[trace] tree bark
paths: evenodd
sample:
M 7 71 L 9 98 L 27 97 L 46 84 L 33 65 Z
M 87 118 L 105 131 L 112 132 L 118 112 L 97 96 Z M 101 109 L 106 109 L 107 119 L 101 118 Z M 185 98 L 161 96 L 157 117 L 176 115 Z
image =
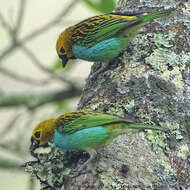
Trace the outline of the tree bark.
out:
M 139 1 L 135 0 L 118 0 L 116 11 L 139 12 L 150 10 L 154 11 L 166 8 L 177 7 L 173 14 L 166 18 L 158 19 L 153 22 L 146 24 L 118 59 L 118 67 L 100 74 L 95 81 L 88 79 L 80 100 L 79 108 L 88 108 L 99 111 L 116 114 L 122 116 L 136 119 L 140 122 L 158 125 L 162 127 L 167 127 L 170 131 L 169 133 L 143 132 L 119 136 L 108 146 L 102 149 L 98 150 L 98 156 L 96 160 L 87 167 L 90 171 L 66 182 L 60 176 L 61 171 L 49 173 L 46 182 L 53 178 L 59 178 L 60 182 L 59 186 L 53 183 L 53 188 L 48 189 L 61 189 L 60 185 L 63 181 L 62 189 L 74 190 L 79 189 L 94 189 L 98 190 L 127 189 L 186 189 L 190 188 L 190 162 L 189 141 L 190 127 L 189 129 L 190 117 L 190 15 L 190 4 L 188 1 L 168 0 L 163 1 L 159 0 L 152 1 L 144 0 Z M 102 63 L 95 63 L 92 68 L 91 73 L 93 73 L 100 67 Z M 54 156 L 60 163 L 60 151 L 57 157 L 56 153 Z

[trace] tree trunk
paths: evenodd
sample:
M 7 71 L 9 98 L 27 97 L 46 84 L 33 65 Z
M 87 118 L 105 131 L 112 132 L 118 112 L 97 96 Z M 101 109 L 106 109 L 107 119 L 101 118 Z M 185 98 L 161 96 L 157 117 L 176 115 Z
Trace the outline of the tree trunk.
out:
M 166 18 L 158 19 L 153 22 L 146 24 L 118 59 L 118 67 L 100 74 L 95 81 L 88 79 L 79 104 L 79 108 L 88 108 L 99 111 L 116 114 L 122 116 L 136 119 L 140 122 L 158 125 L 169 129 L 170 133 L 143 132 L 119 136 L 108 146 L 102 149 L 98 150 L 98 156 L 96 160 L 87 167 L 90 171 L 66 182 L 62 189 L 74 190 L 79 189 L 111 190 L 116 189 L 186 189 L 190 188 L 190 167 L 189 136 L 190 130 L 189 126 L 190 120 L 190 21 L 190 5 L 189 1 L 181 0 L 167 0 L 163 1 L 159 0 L 150 1 L 146 0 L 118 0 L 116 11 L 138 12 L 154 10 L 155 11 L 164 8 L 177 7 L 173 14 Z M 91 73 L 95 72 L 101 65 L 101 63 L 94 63 Z M 48 179 L 55 177 L 61 177 L 57 174 L 50 172 Z M 59 189 L 55 182 L 52 189 Z M 60 161 L 60 156 L 56 158 Z
M 190 3 L 183 1 L 164 1 L 150 1 L 120 0 L 118 2 L 117 11 L 129 10 L 133 12 L 148 10 L 154 7 L 161 8 L 179 7 L 169 18 L 158 19 L 151 23 L 146 24 L 135 38 L 126 49 L 121 57 L 119 65 L 116 69 L 107 71 L 103 75 L 99 75 L 96 81 L 88 81 L 82 95 L 79 107 L 82 108 L 86 107 L 95 110 L 112 113 L 127 117 L 138 118 L 141 122 L 148 123 L 152 123 L 166 127 L 171 130 L 170 134 L 163 134 L 156 135 L 155 132 L 130 134 L 118 137 L 111 145 L 99 151 L 99 160 L 94 164 L 94 168 L 101 168 L 101 172 L 98 173 L 98 177 L 93 177 L 95 184 L 99 184 L 93 189 L 167 189 L 183 187 L 185 190 L 190 184 L 190 178 L 189 174 L 190 170 L 188 158 L 189 152 L 188 136 L 186 128 L 190 126 L 190 74 L 189 70 L 190 62 Z M 92 73 L 102 64 L 93 64 Z M 121 173 L 124 166 L 128 168 L 128 173 Z M 81 176 L 81 186 L 84 181 L 89 182 L 85 178 Z

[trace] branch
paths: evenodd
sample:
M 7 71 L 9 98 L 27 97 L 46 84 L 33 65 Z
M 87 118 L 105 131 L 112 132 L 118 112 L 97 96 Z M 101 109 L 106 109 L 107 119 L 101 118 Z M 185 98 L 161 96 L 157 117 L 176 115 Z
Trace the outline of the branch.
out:
M 13 52 L 16 48 L 20 46 L 20 44 L 26 43 L 27 42 L 42 34 L 50 29 L 51 29 L 56 25 L 60 23 L 61 19 L 62 18 L 67 15 L 70 10 L 75 6 L 76 6 L 78 2 L 81 2 L 78 0 L 73 0 L 67 7 L 60 11 L 60 13 L 54 17 L 51 21 L 38 29 L 37 29 L 33 32 L 32 32 L 26 36 L 22 39 L 20 40 L 16 39 L 16 43 L 14 43 L 12 44 L 3 51 L 0 56 L 0 62 L 8 55 Z M 0 19 L 4 26 L 6 26 L 7 30 L 9 28 L 7 22 L 3 19 L 2 15 L 0 15 Z
M 31 78 L 24 76 L 19 75 L 1 66 L 0 67 L 0 73 L 2 73 L 4 75 L 16 80 L 21 82 L 26 83 L 33 85 L 43 85 L 47 84 L 51 82 L 49 79 L 39 80 L 37 80 L 33 78 Z
M 8 169 L 12 171 L 14 169 L 21 170 L 20 164 L 12 160 L 4 159 L 0 159 L 0 169 L 4 169 L 8 170 Z
M 52 20 L 48 23 L 42 27 L 36 30 L 30 34 L 23 38 L 22 42 L 27 42 L 40 34 L 42 34 L 50 29 L 52 29 L 52 26 L 54 26 L 60 23 L 63 17 L 67 15 L 72 8 L 77 5 L 77 3 L 81 2 L 78 0 L 74 0 L 72 1 L 71 1 L 69 5 L 67 7 L 60 11 L 60 13 Z
M 81 92 L 81 89 L 77 87 L 71 87 L 70 89 L 50 92 L 37 93 L 29 92 L 21 94 L 13 95 L 5 95 L 1 96 L 0 101 L 0 107 L 12 107 L 25 106 L 29 108 L 30 109 L 34 109 L 40 106 L 48 103 L 57 102 L 73 98 L 79 96 Z
M 18 14 L 17 19 L 14 30 L 14 31 L 16 38 L 20 30 L 22 25 L 23 17 L 25 10 L 26 0 L 20 0 L 20 5 Z
M 51 77 L 61 80 L 61 81 L 66 83 L 72 86 L 75 86 L 76 82 L 73 81 L 73 83 L 71 80 L 67 80 L 66 78 L 59 74 L 54 72 L 54 71 L 44 66 L 45 65 L 41 63 L 38 59 L 32 52 L 32 51 L 27 48 L 27 47 L 22 44 L 21 45 L 22 50 L 26 53 L 26 54 L 33 62 L 35 65 L 36 66 L 41 70 L 49 74 L 50 76 L 51 74 Z
M 36 79 L 23 76 L 17 74 L 1 66 L 0 67 L 0 72 L 5 75 L 14 79 L 18 80 L 18 81 L 34 85 L 43 85 L 47 84 L 51 82 L 50 78 L 53 78 L 60 80 L 70 85 L 75 86 L 73 85 L 77 83 L 76 82 L 69 80 L 68 80 L 61 75 L 57 73 L 56 73 L 52 70 L 44 66 L 32 52 L 32 51 L 27 48 L 24 44 L 20 44 L 19 46 L 29 58 L 34 62 L 31 62 L 41 70 L 49 74 L 50 76 L 51 77 L 47 79 L 41 80 L 36 80 Z
M 16 122 L 20 117 L 23 113 L 14 113 L 13 118 L 11 118 L 11 119 L 1 132 L 0 135 L 0 136 L 1 141 L 3 137 L 4 138 L 10 131 L 13 127 Z
M 13 35 L 13 31 L 11 27 L 6 21 L 2 14 L 0 12 L 0 21 L 2 25 L 7 31 L 9 33 L 10 37 Z

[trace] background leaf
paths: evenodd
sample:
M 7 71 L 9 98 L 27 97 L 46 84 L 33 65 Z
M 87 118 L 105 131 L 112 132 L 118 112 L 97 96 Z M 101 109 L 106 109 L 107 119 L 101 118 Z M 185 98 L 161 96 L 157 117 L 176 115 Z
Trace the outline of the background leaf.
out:
M 51 69 L 54 71 L 60 70 L 64 72 L 64 71 L 68 71 L 69 70 L 73 68 L 71 67 L 75 64 L 75 60 L 69 60 L 67 63 L 66 67 L 63 68 L 62 65 L 62 63 L 60 59 L 57 59 L 59 60 L 55 60 L 57 61 L 53 64 Z
M 107 13 L 112 12 L 115 7 L 115 0 L 109 0 L 105 1 L 107 0 L 101 0 L 93 2 L 95 1 L 93 0 L 83 0 L 83 2 L 89 6 L 91 8 L 99 12 L 103 13 Z

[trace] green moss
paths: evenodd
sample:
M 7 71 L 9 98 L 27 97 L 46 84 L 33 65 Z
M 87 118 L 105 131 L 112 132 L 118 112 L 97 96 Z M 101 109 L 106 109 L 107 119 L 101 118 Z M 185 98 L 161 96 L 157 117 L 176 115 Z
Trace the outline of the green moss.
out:
M 162 160 L 158 160 L 158 162 L 162 167 L 163 165 L 164 171 L 163 169 L 163 174 L 162 178 L 167 178 L 168 175 L 171 175 L 171 173 L 175 173 L 176 172 L 172 169 L 169 161 L 161 159 Z
M 168 48 L 173 46 L 174 45 L 169 42 L 173 39 L 174 36 L 172 32 L 169 32 L 167 35 L 162 33 L 155 34 L 154 37 L 154 42 L 157 48 L 163 47 Z
M 169 32 L 168 36 L 159 33 L 154 35 L 154 41 L 157 48 L 151 53 L 151 55 L 145 58 L 146 64 L 151 65 L 151 67 L 156 71 L 158 71 L 162 78 L 168 81 L 172 81 L 178 88 L 182 89 L 184 85 L 183 80 L 181 73 L 182 70 L 185 70 L 186 65 L 189 63 L 190 59 L 190 53 L 184 52 L 183 50 L 179 53 L 177 49 L 178 48 L 175 44 L 170 44 L 170 42 L 174 36 L 172 32 Z M 176 51 L 173 51 L 173 49 L 176 49 Z
M 109 189 L 110 188 L 112 183 L 113 183 L 112 177 L 109 173 L 105 172 L 103 172 L 98 176 L 100 176 L 100 180 L 103 187 Z
M 142 65 L 141 59 L 142 60 L 141 56 L 145 54 L 146 54 L 147 50 L 149 46 L 149 41 L 147 40 L 147 36 L 150 34 L 142 35 L 138 34 L 135 38 L 134 37 L 133 44 L 138 44 L 137 48 L 136 45 L 133 50 L 133 52 L 134 53 L 130 54 L 126 51 L 124 55 L 124 57 L 122 61 L 123 62 L 125 63 L 127 67 L 131 68 L 135 68 Z M 139 68 L 138 69 L 139 71 Z
M 100 101 L 96 103 L 90 105 L 90 108 L 93 110 L 102 110 L 102 109 L 106 102 L 106 100 L 105 100 L 102 102 Z
M 174 131 L 176 138 L 176 140 L 182 140 L 184 138 L 181 132 L 182 131 L 177 130 L 175 131 Z
M 131 111 L 130 110 L 135 106 L 135 102 L 136 101 L 132 100 L 131 101 L 124 105 L 125 110 Z
M 42 187 L 44 185 L 51 187 L 61 187 L 65 182 L 65 175 L 69 174 L 71 170 L 65 166 L 68 162 L 69 161 L 64 151 L 53 146 L 55 145 L 50 144 L 50 147 L 47 149 L 51 148 L 51 151 L 47 153 L 47 151 L 43 151 L 43 153 L 38 152 L 37 154 L 36 152 L 36 157 L 37 161 L 32 161 L 27 163 L 26 166 L 26 171 L 32 175 L 30 176 L 38 176 L 38 179 L 40 179 L 42 183 Z M 47 184 L 43 184 L 43 181 L 46 181 Z
M 162 127 L 173 131 L 177 129 L 179 129 L 179 124 L 175 123 L 175 126 L 174 123 L 171 123 L 167 121 L 164 122 L 161 122 L 159 123 L 161 126 Z
M 177 87 L 181 89 L 185 88 L 184 87 L 183 79 L 181 74 L 179 74 L 181 69 L 183 68 L 175 67 L 174 67 L 172 71 L 173 72 L 169 71 L 166 67 L 165 70 L 165 71 L 162 75 L 163 78 L 167 80 L 173 79 L 172 80 L 172 81 L 176 86 Z M 182 66 L 185 67 L 185 66 L 186 65 Z
M 124 114 L 124 112 L 120 105 L 119 104 L 116 108 L 114 107 L 110 107 L 110 108 L 107 113 L 119 115 L 117 116 L 123 116 Z
M 181 146 L 179 152 L 178 150 L 177 156 L 184 158 L 186 158 L 189 152 L 189 149 L 187 144 L 185 144 Z
M 165 137 L 166 139 L 165 133 L 162 132 L 162 134 L 160 131 L 159 135 L 157 131 L 153 131 L 149 130 L 148 131 L 146 134 L 146 138 L 150 141 L 151 141 L 153 149 L 155 152 L 158 148 L 162 147 L 160 148 L 164 148 L 165 146 L 165 142 L 164 144 Z
M 101 173 L 100 177 L 101 183 L 104 189 L 115 189 L 113 190 L 128 189 L 129 187 L 129 186 L 125 181 L 124 179 L 116 175 L 116 173 L 113 174 L 115 175 L 111 175 L 111 174 L 107 172 L 102 172 L 104 173 Z
M 118 176 L 116 176 L 115 175 L 114 180 L 111 185 L 111 187 L 117 190 L 119 190 L 127 187 L 127 185 L 124 181 L 123 179 Z

